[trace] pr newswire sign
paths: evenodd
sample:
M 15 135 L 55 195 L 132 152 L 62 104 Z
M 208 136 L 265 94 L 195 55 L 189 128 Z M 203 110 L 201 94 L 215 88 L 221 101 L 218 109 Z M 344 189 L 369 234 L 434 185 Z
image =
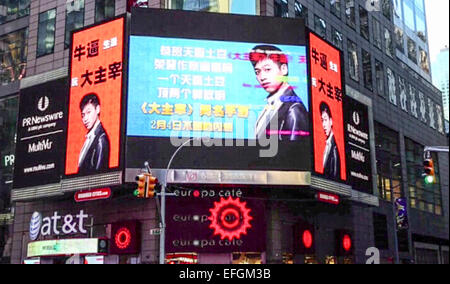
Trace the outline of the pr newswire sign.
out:
M 15 160 L 14 182 L 13 184 L 14 188 L 21 188 L 59 182 L 64 140 L 65 124 L 66 119 L 65 110 L 65 80 L 60 80 L 21 90 L 18 122 L 17 129 L 17 140 Z

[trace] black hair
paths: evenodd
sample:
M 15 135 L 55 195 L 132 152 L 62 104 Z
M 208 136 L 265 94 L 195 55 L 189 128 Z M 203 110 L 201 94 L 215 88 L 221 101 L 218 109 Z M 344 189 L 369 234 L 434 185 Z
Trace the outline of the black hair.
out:
M 86 105 L 91 104 L 95 107 L 99 106 L 100 104 L 100 102 L 97 94 L 95 93 L 87 93 L 82 99 L 80 103 L 80 110 L 82 111 Z
M 330 117 L 328 118 L 332 118 L 331 111 L 327 103 L 323 102 L 321 102 L 320 107 L 320 113 L 324 113 L 322 112 L 328 113 L 326 114 Z
M 258 45 L 253 48 L 249 55 L 249 59 L 254 67 L 259 62 L 267 58 L 273 61 L 280 67 L 284 64 L 288 65 L 288 59 L 286 55 L 282 52 L 282 50 L 275 46 L 269 45 Z

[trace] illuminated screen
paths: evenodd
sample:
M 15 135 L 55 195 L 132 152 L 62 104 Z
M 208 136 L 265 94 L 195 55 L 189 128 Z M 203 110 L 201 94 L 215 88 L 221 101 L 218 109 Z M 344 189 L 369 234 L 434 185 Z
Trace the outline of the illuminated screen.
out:
M 285 113 L 285 105 L 297 105 L 303 114 L 307 118 L 309 109 L 308 102 L 306 47 L 274 44 L 248 43 L 139 36 L 131 36 L 130 43 L 127 135 L 143 137 L 208 137 L 220 139 L 256 139 L 262 128 L 267 131 L 262 122 L 273 110 L 269 111 L 267 107 L 271 101 L 268 97 L 280 96 L 280 103 L 274 102 L 273 109 L 278 110 L 279 120 Z M 282 140 L 292 140 L 309 135 L 309 124 L 307 119 L 299 127 L 288 128 L 283 126 L 265 134 L 279 134 Z M 288 72 L 282 72 L 285 65 Z M 265 46 L 271 49 L 266 51 Z M 258 77 L 255 70 L 260 73 Z
M 324 41 L 317 36 L 311 33 L 310 38 L 311 81 L 311 89 L 314 147 L 315 172 L 329 179 L 339 181 L 347 181 L 346 167 L 346 163 L 343 109 L 343 101 L 344 93 L 342 81 L 341 56 L 340 51 Z
M 71 67 L 70 71 L 71 81 L 69 108 L 65 175 L 79 174 L 84 175 L 105 171 L 118 167 L 120 158 L 121 107 L 122 89 L 122 75 L 124 18 L 119 18 L 107 23 L 74 33 L 71 56 Z

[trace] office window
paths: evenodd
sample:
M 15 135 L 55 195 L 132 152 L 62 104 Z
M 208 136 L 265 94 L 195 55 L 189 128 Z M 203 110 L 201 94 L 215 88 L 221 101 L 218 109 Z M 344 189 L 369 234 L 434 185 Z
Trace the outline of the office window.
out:
M 308 9 L 297 0 L 296 0 L 294 5 L 295 15 L 296 18 L 303 18 L 305 21 L 305 23 L 308 27 Z
M 31 0 L 0 0 L 0 24 L 17 19 L 18 18 L 23 17 L 29 15 L 30 9 L 30 4 Z
M 37 57 L 53 53 L 54 52 L 55 38 L 56 11 L 56 9 L 53 9 L 39 14 L 38 34 L 37 53 L 36 55 Z
M 100 22 L 107 19 L 112 18 L 115 16 L 115 0 L 96 0 L 95 3 L 95 23 Z
M 402 0 L 393 0 L 394 9 L 394 16 L 399 19 L 401 20 L 403 19 L 402 6 Z
M 425 15 L 421 12 L 417 13 L 416 14 L 416 31 L 417 35 L 422 41 L 426 43 L 427 41 L 427 34 L 425 20 Z
M 330 9 L 332 14 L 339 18 L 341 18 L 341 0 L 329 0 L 330 2 Z
M 346 11 L 345 9 L 346 21 L 347 25 L 354 29 L 356 28 L 355 11 L 355 5 L 354 0 L 345 0 L 345 5 Z
M 256 0 L 236 1 L 229 1 L 207 0 L 172 0 L 170 3 L 170 8 L 173 9 L 213 12 L 228 13 L 241 14 L 256 15 Z
M 377 92 L 379 96 L 385 97 L 384 80 L 384 72 L 383 63 L 382 63 L 376 59 L 375 60 L 375 75 Z
M 362 60 L 363 74 L 364 86 L 368 89 L 372 91 L 373 91 L 373 87 L 372 70 L 372 66 L 371 57 L 370 53 L 362 49 Z
M 326 38 L 326 23 L 323 19 L 316 15 L 314 15 L 315 30 L 317 34 L 323 38 Z
M 382 44 L 381 27 L 380 23 L 377 19 L 373 18 L 372 24 L 373 32 L 374 38 L 373 36 L 374 42 L 374 46 L 381 50 L 382 50 Z
M 356 81 L 359 81 L 359 66 L 357 50 L 356 44 L 350 40 L 348 40 L 348 44 L 347 50 L 348 48 L 348 54 L 349 74 L 350 78 Z
M 391 33 L 386 27 L 384 30 L 385 48 L 385 53 L 392 58 L 394 58 L 394 44 Z
M 288 10 L 288 5 L 287 0 L 275 0 L 274 3 L 274 16 L 277 17 L 289 17 Z
M 423 167 L 424 147 L 410 139 L 405 138 L 405 145 L 407 168 L 407 173 L 409 196 L 410 194 L 409 200 L 411 208 L 413 208 L 430 213 L 438 215 L 442 215 L 442 196 L 440 183 L 439 166 L 438 158 L 436 153 L 432 153 L 432 156 L 436 173 L 436 184 L 425 185 L 423 174 Z
M 65 34 L 65 48 L 69 48 L 71 40 L 71 31 L 84 27 L 84 0 L 67 0 L 66 5 L 66 11 Z
M 404 50 L 404 34 L 402 29 L 398 27 L 395 27 L 395 43 L 396 49 L 402 53 L 406 52 Z
M 369 18 L 368 11 L 366 10 L 361 6 L 359 7 L 360 23 L 360 33 L 362 37 L 369 41 Z
M 2 85 L 4 85 L 17 80 L 21 80 L 25 75 L 26 68 L 27 50 L 28 29 L 24 29 L 15 32 L 0 36 L 0 81 Z
M 403 196 L 402 191 L 401 161 L 400 156 L 399 140 L 398 133 L 376 122 L 375 125 L 376 149 L 377 169 L 377 184 L 380 195 L 380 198 L 384 199 L 387 201 L 392 201 L 392 197 L 399 198 Z
M 406 25 L 410 30 L 414 31 L 416 30 L 415 25 L 414 9 L 410 1 L 403 1 L 404 22 Z
M 408 54 L 408 58 L 412 61 L 417 64 L 417 49 L 416 42 L 410 38 L 408 36 L 407 42 Z
M 332 41 L 334 45 L 338 48 L 342 50 L 343 48 L 343 34 L 337 30 L 334 26 L 331 27 L 332 33 Z

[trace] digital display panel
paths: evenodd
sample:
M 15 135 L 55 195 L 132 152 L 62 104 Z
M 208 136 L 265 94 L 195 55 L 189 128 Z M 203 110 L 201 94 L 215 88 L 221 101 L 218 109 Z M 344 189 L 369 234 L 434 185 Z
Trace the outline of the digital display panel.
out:
M 124 42 L 124 18 L 118 18 L 109 22 L 73 33 L 71 55 L 69 108 L 67 134 L 67 146 L 65 160 L 65 175 L 89 175 L 99 173 L 118 168 L 120 164 L 120 154 L 122 107 L 122 93 Z
M 171 10 L 132 8 L 128 68 L 126 169 L 141 168 L 146 160 L 152 168 L 159 169 L 166 168 L 173 155 L 177 151 L 171 165 L 173 169 L 283 171 L 302 172 L 299 176 L 308 175 L 311 169 L 310 148 L 311 129 L 308 66 L 304 21 L 300 19 L 286 19 Z M 189 139 L 194 140 L 183 145 Z
M 268 117 L 267 113 L 278 111 L 280 121 L 287 111 L 299 111 L 294 118 L 307 119 L 309 106 L 307 80 L 306 47 L 302 46 L 278 45 L 169 38 L 132 36 L 130 42 L 130 58 L 127 135 L 132 136 L 157 137 L 208 137 L 222 139 L 256 139 L 261 129 L 266 130 L 263 121 Z M 297 140 L 309 135 L 308 120 L 290 128 L 281 126 L 279 130 L 275 129 L 269 134 L 278 134 L 282 140 Z M 272 103 L 274 110 L 268 110 L 267 106 Z M 289 110 L 284 107 L 288 104 L 293 107 Z M 287 71 L 278 70 L 285 67 Z
M 341 55 L 340 51 L 329 44 L 319 37 L 310 32 L 310 39 L 311 83 L 311 94 L 313 123 L 314 157 L 314 168 L 316 173 L 323 176 L 328 179 L 336 181 L 346 181 L 347 179 L 344 126 L 343 105 L 344 93 L 342 79 L 342 70 Z

